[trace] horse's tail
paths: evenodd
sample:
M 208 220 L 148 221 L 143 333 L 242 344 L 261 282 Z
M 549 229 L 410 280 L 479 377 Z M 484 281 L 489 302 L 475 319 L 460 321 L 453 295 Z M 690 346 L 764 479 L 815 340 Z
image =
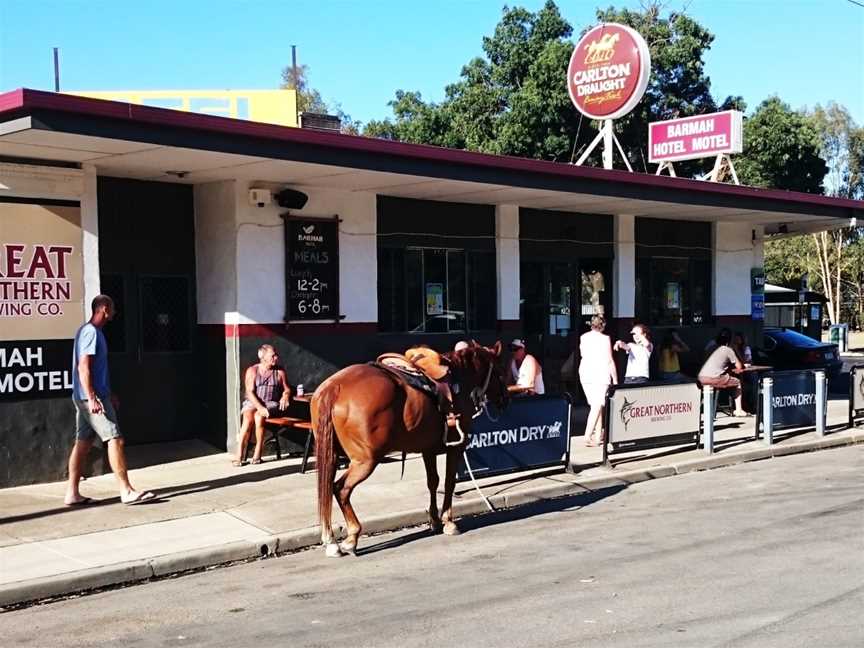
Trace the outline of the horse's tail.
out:
M 332 542 L 331 518 L 333 497 L 333 483 L 335 478 L 336 468 L 334 429 L 332 411 L 340 390 L 338 383 L 332 383 L 325 387 L 318 397 L 317 418 L 314 434 L 317 477 L 318 507 L 319 521 L 322 531 L 322 539 L 326 542 Z

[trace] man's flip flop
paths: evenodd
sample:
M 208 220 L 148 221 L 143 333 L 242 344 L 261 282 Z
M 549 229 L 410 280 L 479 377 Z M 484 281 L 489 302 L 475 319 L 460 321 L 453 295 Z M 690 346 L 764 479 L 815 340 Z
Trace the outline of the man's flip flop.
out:
M 64 502 L 64 505 L 68 507 L 79 507 L 91 505 L 95 503 L 95 500 L 89 497 L 84 497 L 78 501 L 70 502 Z
M 133 505 L 141 503 L 155 498 L 155 495 L 149 491 L 144 492 L 135 492 L 134 495 L 125 499 L 121 495 L 121 502 L 126 505 Z

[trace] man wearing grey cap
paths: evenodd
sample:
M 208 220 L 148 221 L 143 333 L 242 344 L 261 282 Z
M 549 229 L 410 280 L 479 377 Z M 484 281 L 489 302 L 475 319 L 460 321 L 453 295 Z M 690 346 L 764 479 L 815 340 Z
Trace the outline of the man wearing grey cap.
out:
M 545 390 L 542 373 L 542 367 L 535 357 L 527 353 L 526 346 L 524 340 L 517 338 L 510 342 L 511 359 L 510 368 L 508 373 L 509 393 L 516 395 L 523 395 L 544 394 Z

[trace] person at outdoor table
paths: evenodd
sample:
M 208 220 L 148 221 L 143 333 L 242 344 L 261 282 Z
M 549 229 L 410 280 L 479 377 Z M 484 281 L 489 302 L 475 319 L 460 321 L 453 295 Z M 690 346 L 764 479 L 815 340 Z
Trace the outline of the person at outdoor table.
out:
M 533 355 L 527 353 L 525 342 L 517 338 L 510 343 L 511 359 L 508 375 L 508 391 L 515 395 L 523 395 L 544 394 L 545 390 L 542 373 L 542 367 Z
M 590 408 L 585 429 L 585 445 L 590 447 L 605 443 L 605 432 L 602 421 L 606 395 L 609 385 L 619 383 L 612 350 L 610 337 L 603 333 L 606 323 L 602 316 L 596 315 L 591 318 L 591 330 L 580 336 L 580 350 L 579 379 Z M 594 431 L 600 421 L 601 431 L 599 440 Z
M 740 360 L 746 365 L 752 365 L 752 349 L 747 344 L 747 340 L 743 332 L 737 332 L 734 334 L 732 346 Z
M 650 356 L 653 350 L 653 345 L 650 340 L 650 332 L 645 325 L 636 323 L 630 331 L 634 341 L 629 343 L 620 340 L 615 343 L 613 349 L 628 352 L 627 367 L 625 373 L 625 384 L 641 383 L 648 381 L 650 374 Z
M 730 346 L 731 338 L 728 334 L 721 332 L 717 339 L 718 345 L 701 368 L 698 375 L 698 381 L 703 385 L 709 385 L 717 389 L 735 389 L 735 416 L 750 416 L 743 410 L 741 382 L 738 377 L 731 375 L 730 371 L 739 374 L 744 371 L 744 366 L 732 347 Z
M 707 342 L 704 348 L 703 355 L 703 359 L 707 359 L 719 345 L 719 341 L 721 337 L 731 339 L 732 334 L 729 328 L 723 327 L 718 333 L 718 335 Z
M 251 366 L 247 369 L 244 376 L 245 396 L 241 409 L 241 424 L 237 454 L 232 464 L 237 467 L 244 465 L 249 438 L 253 425 L 255 430 L 256 442 L 251 463 L 260 465 L 264 436 L 264 423 L 268 417 L 279 415 L 289 407 L 291 390 L 287 382 L 285 371 L 278 367 L 278 356 L 273 346 L 264 343 L 258 350 L 259 363 Z
M 660 347 L 659 370 L 661 378 L 665 380 L 675 380 L 683 377 L 680 370 L 679 353 L 686 353 L 690 351 L 689 347 L 679 336 L 676 330 L 671 329 L 664 337 Z

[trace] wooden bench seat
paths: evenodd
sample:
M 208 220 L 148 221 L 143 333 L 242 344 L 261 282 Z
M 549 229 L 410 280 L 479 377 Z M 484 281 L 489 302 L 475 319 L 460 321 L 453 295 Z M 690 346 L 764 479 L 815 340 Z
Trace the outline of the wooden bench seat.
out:
M 271 435 L 271 439 L 275 445 L 277 459 L 281 459 L 281 450 L 279 440 L 279 436 L 284 432 L 291 430 L 298 430 L 305 431 L 306 435 L 303 455 L 300 472 L 305 473 L 313 438 L 311 421 L 305 419 L 293 417 L 272 417 L 265 420 L 264 424 L 265 430 L 269 431 Z

